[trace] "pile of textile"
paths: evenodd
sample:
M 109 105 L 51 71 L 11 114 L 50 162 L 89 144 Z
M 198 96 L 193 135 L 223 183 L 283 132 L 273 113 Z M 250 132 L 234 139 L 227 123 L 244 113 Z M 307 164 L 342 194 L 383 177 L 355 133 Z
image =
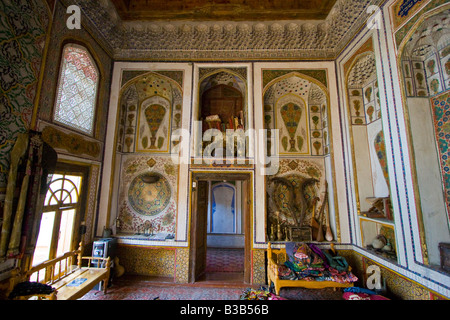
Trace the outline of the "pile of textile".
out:
M 285 246 L 288 259 L 283 265 L 279 266 L 279 277 L 283 280 L 295 280 L 318 281 L 332 281 L 340 283 L 352 283 L 357 281 L 358 279 L 352 272 L 346 260 L 332 251 L 323 251 L 313 244 L 289 242 Z
M 391 300 L 373 291 L 368 289 L 356 287 L 352 287 L 350 288 L 346 288 L 344 289 L 343 298 L 346 300 Z
M 13 291 L 9 294 L 9 299 L 14 299 L 18 297 L 25 296 L 41 294 L 51 294 L 55 289 L 49 285 L 41 283 L 35 282 L 26 281 L 18 284 L 14 287 Z
M 263 288 L 259 289 L 260 290 L 256 289 L 248 288 L 241 294 L 240 299 L 241 300 L 287 300 Z

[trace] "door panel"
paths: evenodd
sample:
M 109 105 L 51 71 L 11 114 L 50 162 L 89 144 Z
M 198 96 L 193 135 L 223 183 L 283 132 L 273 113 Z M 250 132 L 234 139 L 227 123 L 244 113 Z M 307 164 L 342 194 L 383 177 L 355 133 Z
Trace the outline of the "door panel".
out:
M 245 246 L 244 253 L 244 279 L 245 283 L 251 283 L 251 239 L 252 239 L 251 235 L 250 212 L 251 199 L 250 194 L 250 181 L 246 179 L 243 183 L 243 201 L 244 207 L 243 205 L 244 228 Z
M 204 272 L 206 267 L 207 233 L 208 192 L 208 181 L 198 181 L 197 186 L 197 209 L 194 228 L 195 238 L 195 280 L 199 278 Z

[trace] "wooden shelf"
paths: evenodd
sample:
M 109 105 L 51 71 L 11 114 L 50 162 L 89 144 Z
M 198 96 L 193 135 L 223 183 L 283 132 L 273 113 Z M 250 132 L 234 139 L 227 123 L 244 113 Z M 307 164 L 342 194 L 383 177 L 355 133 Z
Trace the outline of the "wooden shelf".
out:
M 395 225 L 394 221 L 384 218 L 372 218 L 361 215 L 360 214 L 359 218 L 362 219 L 369 221 L 371 221 L 377 223 L 393 226 Z

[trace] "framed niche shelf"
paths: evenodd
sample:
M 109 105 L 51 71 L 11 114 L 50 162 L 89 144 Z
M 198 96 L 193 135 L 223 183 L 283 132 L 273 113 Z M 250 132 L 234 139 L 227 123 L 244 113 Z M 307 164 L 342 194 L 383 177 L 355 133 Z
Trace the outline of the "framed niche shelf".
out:
M 393 262 L 397 262 L 396 244 L 395 225 L 393 221 L 385 218 L 371 218 L 363 216 L 359 216 L 361 235 L 361 242 L 363 247 L 373 254 L 380 256 Z

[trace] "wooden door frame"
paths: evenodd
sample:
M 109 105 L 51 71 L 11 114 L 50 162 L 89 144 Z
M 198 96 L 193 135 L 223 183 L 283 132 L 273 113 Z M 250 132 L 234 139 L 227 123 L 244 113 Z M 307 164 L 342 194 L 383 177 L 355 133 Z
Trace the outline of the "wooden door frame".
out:
M 81 176 L 82 180 L 79 192 L 79 200 L 74 208 L 76 211 L 72 234 L 72 240 L 70 244 L 70 251 L 78 249 L 80 241 L 82 240 L 82 236 L 80 232 L 81 221 L 85 220 L 89 183 L 90 165 L 74 164 L 60 160 L 56 164 L 53 174 L 57 174 Z M 58 245 L 59 227 L 60 229 L 61 216 L 63 209 L 58 206 L 55 208 L 50 208 L 44 204 L 41 208 L 42 212 L 49 211 L 55 211 L 55 216 L 53 224 L 49 255 L 50 259 L 55 259 Z M 36 228 L 37 238 L 40 231 L 40 220 Z M 32 258 L 34 255 L 34 250 L 31 256 Z M 48 189 L 44 197 L 48 194 Z M 39 218 L 42 219 L 42 213 Z
M 248 284 L 251 284 L 252 265 L 251 264 L 252 236 L 253 198 L 254 200 L 253 190 L 254 180 L 253 182 L 254 172 L 252 171 L 247 171 L 239 172 L 239 178 L 236 178 L 236 173 L 225 171 L 220 171 L 221 175 L 226 175 L 228 180 L 239 180 L 243 181 L 243 186 L 241 191 L 244 196 L 242 200 L 246 202 L 242 213 L 243 217 L 244 245 L 244 276 L 243 281 Z M 196 188 L 192 187 L 194 182 L 198 185 L 198 181 L 217 180 L 217 172 L 204 171 L 200 172 L 193 171 L 190 178 L 191 195 L 189 199 L 190 203 L 191 218 L 190 219 L 190 225 L 189 264 L 189 275 L 190 277 L 189 282 L 193 284 L 196 280 L 196 273 L 195 262 L 197 242 L 199 240 L 196 232 L 198 223 L 197 208 L 197 198 L 198 194 Z M 198 173 L 202 173 L 202 177 L 198 177 Z

